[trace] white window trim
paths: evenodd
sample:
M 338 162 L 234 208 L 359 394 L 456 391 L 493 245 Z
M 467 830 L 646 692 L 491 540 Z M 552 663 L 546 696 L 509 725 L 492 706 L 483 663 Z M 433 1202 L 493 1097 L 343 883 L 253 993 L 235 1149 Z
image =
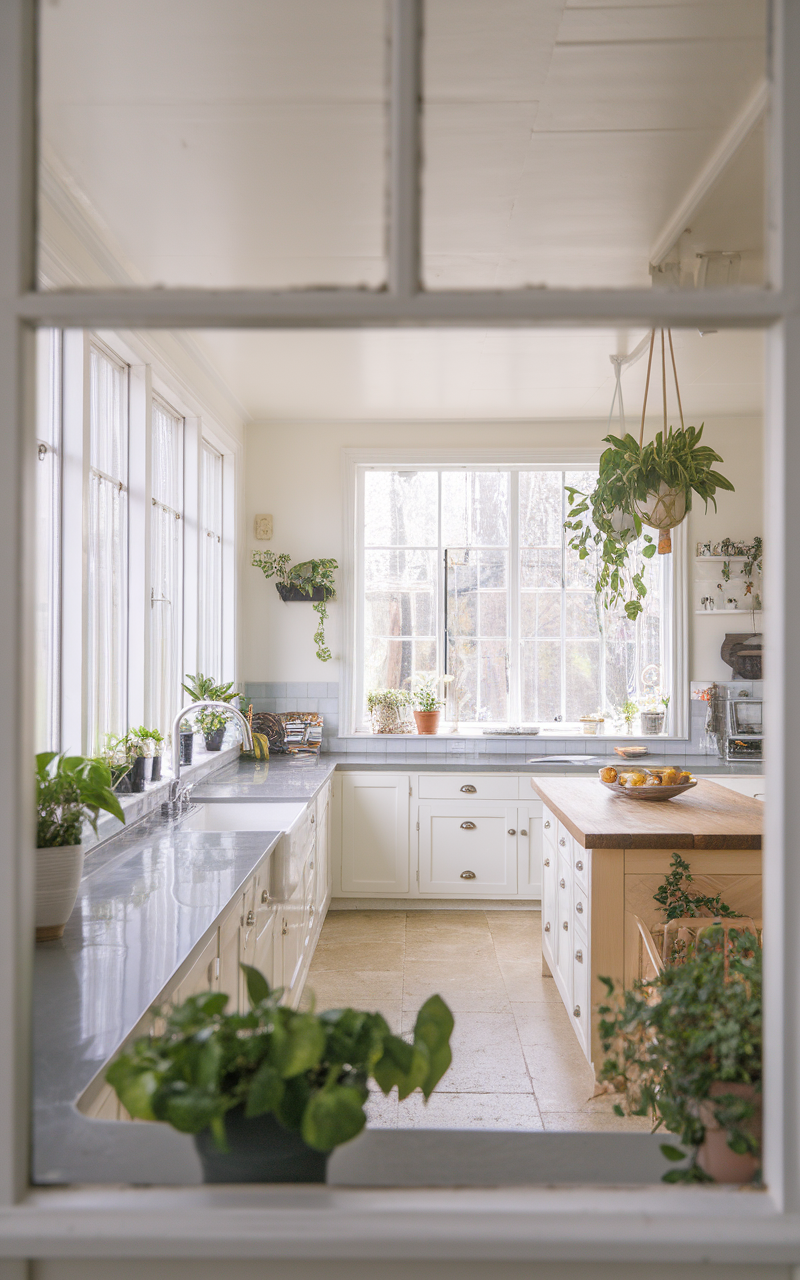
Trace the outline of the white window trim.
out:
M 364 550 L 357 536 L 363 500 L 363 476 L 368 467 L 393 468 L 479 467 L 514 470 L 533 469 L 547 470 L 563 465 L 572 469 L 597 467 L 602 449 L 570 446 L 562 448 L 500 449 L 437 449 L 347 448 L 342 450 L 343 518 L 343 556 L 341 579 L 343 630 L 340 707 L 344 717 L 339 736 L 364 736 L 368 731 L 358 718 L 364 690 L 359 638 L 363 631 L 363 594 L 358 585 L 363 582 Z M 665 666 L 672 664 L 674 689 L 671 739 L 684 739 L 688 720 L 688 592 L 687 539 L 685 525 L 673 531 L 673 566 L 671 594 L 664 607 L 669 608 L 667 633 L 670 651 L 665 655 Z M 584 739 L 575 729 L 558 734 L 559 740 Z M 472 734 L 464 727 L 460 737 L 483 737 L 479 730 Z
M 776 99 L 768 119 L 769 289 L 746 291 L 548 290 L 420 295 L 414 273 L 397 270 L 414 254 L 417 168 L 417 0 L 393 0 L 393 65 L 409 71 L 392 81 L 392 287 L 381 295 L 348 290 L 299 294 L 209 290 L 35 292 L 35 5 L 33 0 L 7 0 L 0 8 L 0 303 L 0 401 L 12 429 L 0 434 L 0 507 L 7 532 L 0 576 L 7 607 L 0 615 L 0 678 L 3 682 L 7 752 L 0 778 L 3 830 L 0 844 L 0 956 L 9 979 L 0 994 L 0 1239 L 10 1273 L 22 1280 L 28 1258 L 79 1256 L 177 1256 L 469 1258 L 671 1260 L 789 1264 L 800 1262 L 800 934 L 796 927 L 800 866 L 794 846 L 800 825 L 800 792 L 794 776 L 795 730 L 800 714 L 792 639 L 800 624 L 800 602 L 791 552 L 800 464 L 800 283 L 800 79 L 800 3 L 773 0 L 770 84 Z M 764 327 L 767 338 L 767 606 L 768 798 L 765 840 L 765 914 L 772 923 L 765 950 L 766 1028 L 765 1193 L 669 1189 L 346 1192 L 340 1189 L 253 1191 L 244 1209 L 235 1189 L 166 1195 L 128 1189 L 30 1192 L 27 1186 L 33 817 L 30 804 L 32 603 L 30 589 L 34 415 L 30 392 L 35 354 L 30 325 L 220 328 L 392 324 L 628 325 L 641 321 L 691 327 Z

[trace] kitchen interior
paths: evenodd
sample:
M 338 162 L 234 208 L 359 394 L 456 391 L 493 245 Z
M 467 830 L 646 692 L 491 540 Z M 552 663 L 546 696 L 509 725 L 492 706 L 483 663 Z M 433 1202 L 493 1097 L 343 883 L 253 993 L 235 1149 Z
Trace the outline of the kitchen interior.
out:
M 150 1008 L 213 989 L 248 1008 L 242 962 L 259 968 L 292 1009 L 378 1009 L 396 1035 L 409 1038 L 421 1003 L 437 992 L 453 1012 L 452 1064 L 429 1099 L 370 1089 L 367 1129 L 650 1134 L 649 1117 L 618 1113 L 618 1097 L 600 1084 L 602 974 L 632 985 L 647 969 L 660 917 L 653 898 L 678 851 L 691 863 L 695 887 L 760 925 L 763 762 L 763 336 L 756 331 L 638 328 L 42 330 L 37 340 L 36 750 L 102 755 L 112 770 L 126 823 L 106 814 L 82 839 L 82 878 L 67 922 L 37 922 L 33 1181 L 198 1183 L 201 1169 L 190 1138 L 163 1124 L 135 1124 L 105 1077 L 108 1064 L 152 1025 Z M 376 0 L 323 3 L 188 6 L 174 25 L 148 0 L 131 23 L 90 0 L 41 9 L 40 287 L 383 288 L 385 13 Z M 426 2 L 422 275 L 427 289 L 615 286 L 654 289 L 760 285 L 764 279 L 765 11 L 759 3 L 699 4 L 669 15 L 652 6 Z M 597 558 L 580 559 L 570 491 L 592 492 L 605 439 L 683 426 L 701 428 L 728 486 L 636 534 L 641 582 L 596 590 Z M 680 794 L 657 805 L 615 793 L 627 776 Z M 331 1164 L 334 1180 L 366 1176 L 344 1147 Z M 330 578 L 297 586 L 313 559 Z M 641 1160 L 661 1173 L 656 1143 Z

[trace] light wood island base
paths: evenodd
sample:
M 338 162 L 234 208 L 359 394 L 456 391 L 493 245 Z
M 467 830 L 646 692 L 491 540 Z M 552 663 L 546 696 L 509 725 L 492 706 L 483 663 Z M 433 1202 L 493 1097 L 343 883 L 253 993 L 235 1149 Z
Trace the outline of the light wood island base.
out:
M 544 802 L 543 838 L 542 949 L 543 972 L 554 980 L 588 1060 L 598 1067 L 601 1060 L 597 1008 L 607 994 L 601 975 L 629 987 L 640 974 L 640 941 L 635 915 L 651 926 L 664 920 L 653 896 L 669 869 L 675 851 L 689 864 L 697 891 L 716 894 L 743 915 L 762 916 L 761 863 L 762 802 L 738 795 L 710 781 L 701 781 L 695 789 L 676 799 L 662 803 L 640 803 L 613 795 L 593 779 L 549 779 L 534 777 L 531 783 Z

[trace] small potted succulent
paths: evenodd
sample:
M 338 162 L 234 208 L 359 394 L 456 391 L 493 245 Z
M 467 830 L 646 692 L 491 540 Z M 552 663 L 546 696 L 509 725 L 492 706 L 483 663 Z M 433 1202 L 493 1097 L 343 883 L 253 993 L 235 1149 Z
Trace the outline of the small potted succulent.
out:
M 408 721 L 413 700 L 410 691 L 399 689 L 371 690 L 367 695 L 367 707 L 370 714 L 371 726 L 373 734 L 400 734 L 413 732 L 413 725 Z
M 83 870 L 84 850 L 82 839 L 84 822 L 88 822 L 96 835 L 98 815 L 102 809 L 125 823 L 124 813 L 113 791 L 111 771 L 102 760 L 48 752 L 36 755 L 37 850 L 36 855 L 36 935 L 38 942 L 60 938 L 74 907 Z
M 205 700 L 228 703 L 233 703 L 241 696 L 233 690 L 233 681 L 221 685 L 211 677 L 206 677 L 200 673 L 186 676 L 187 683 L 182 684 L 183 690 L 190 695 L 192 702 Z M 207 751 L 220 751 L 229 717 L 220 709 L 206 709 L 196 713 L 197 724 L 204 737 Z
M 418 735 L 433 735 L 437 734 L 443 700 L 437 696 L 437 681 L 435 675 L 427 675 L 419 678 L 416 688 L 413 694 L 414 714 Z
M 426 1101 L 451 1063 L 452 1013 L 438 995 L 430 997 L 419 1010 L 410 1042 L 393 1035 L 383 1016 L 347 1008 L 319 1013 L 295 1011 L 280 1003 L 281 991 L 271 989 L 262 973 L 244 964 L 250 1008 L 246 1013 L 225 1013 L 228 997 L 215 991 L 189 997 L 180 1007 L 160 1011 L 164 1028 L 156 1035 L 143 1037 L 112 1063 L 105 1076 L 134 1119 L 166 1121 L 179 1131 L 194 1135 L 206 1182 L 325 1182 L 328 1155 L 335 1147 L 356 1137 L 365 1126 L 369 1079 L 388 1095 L 395 1085 L 402 1101 L 419 1087 Z

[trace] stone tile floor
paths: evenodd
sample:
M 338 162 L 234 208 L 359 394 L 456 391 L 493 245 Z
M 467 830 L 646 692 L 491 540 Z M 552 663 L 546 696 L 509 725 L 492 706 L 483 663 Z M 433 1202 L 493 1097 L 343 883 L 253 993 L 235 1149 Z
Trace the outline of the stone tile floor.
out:
M 593 1097 L 593 1072 L 582 1054 L 553 980 L 542 975 L 539 911 L 356 911 L 328 912 L 308 976 L 306 991 L 314 991 L 317 1008 L 352 1006 L 381 1012 L 396 1032 L 410 1033 L 419 1005 L 437 991 L 454 1011 L 453 1063 L 426 1106 L 419 1092 L 399 1105 L 396 1092 L 386 1098 L 376 1090 L 368 1106 L 370 1127 L 480 1128 L 526 1130 L 649 1130 L 647 1119 L 617 1117 L 609 1096 Z

